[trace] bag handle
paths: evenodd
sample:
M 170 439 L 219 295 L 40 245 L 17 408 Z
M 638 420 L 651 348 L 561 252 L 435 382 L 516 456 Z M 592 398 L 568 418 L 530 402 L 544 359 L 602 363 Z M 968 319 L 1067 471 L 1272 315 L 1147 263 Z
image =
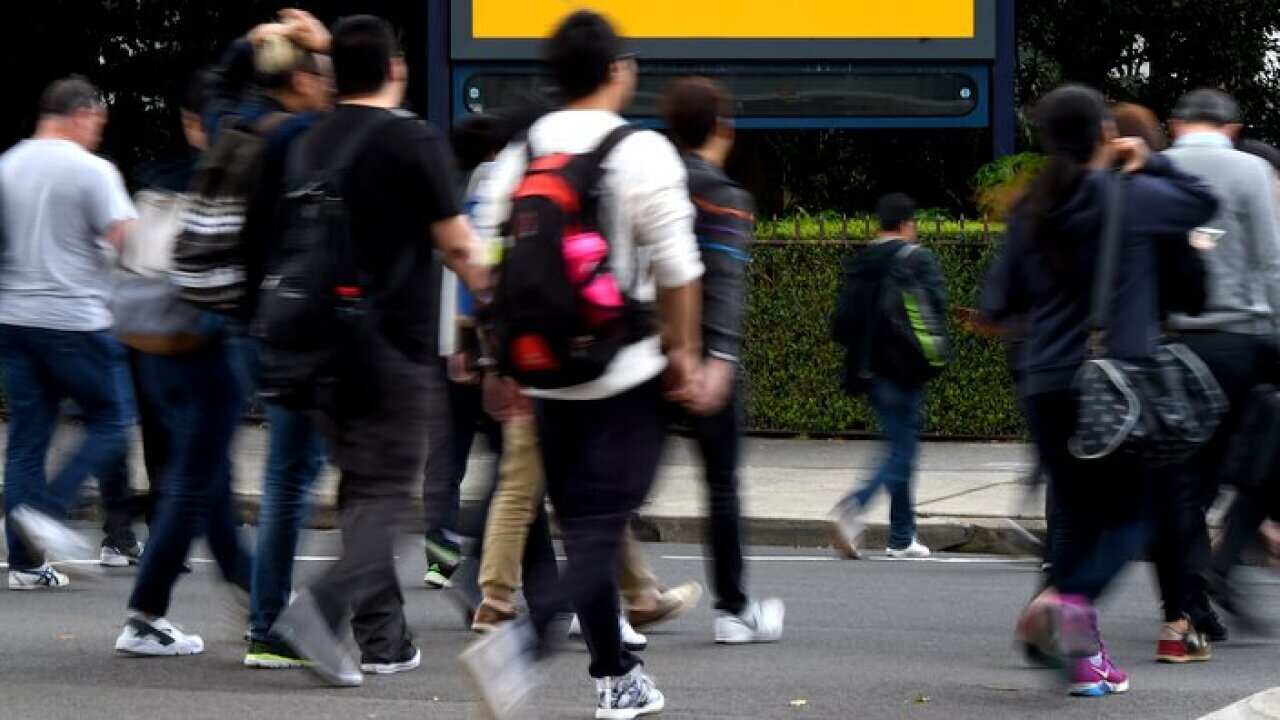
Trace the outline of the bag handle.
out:
M 1092 357 L 1099 358 L 1105 354 L 1106 335 L 1116 274 L 1121 252 L 1121 236 L 1123 220 L 1123 178 L 1115 171 L 1107 171 L 1103 182 L 1104 214 L 1091 298 L 1089 350 Z

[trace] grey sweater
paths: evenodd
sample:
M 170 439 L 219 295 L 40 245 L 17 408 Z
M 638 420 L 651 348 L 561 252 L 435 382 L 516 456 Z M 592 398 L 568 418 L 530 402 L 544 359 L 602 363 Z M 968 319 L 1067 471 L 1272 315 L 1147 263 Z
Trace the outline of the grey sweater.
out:
M 1260 335 L 1280 335 L 1280 231 L 1275 196 L 1276 174 L 1264 160 L 1225 146 L 1223 141 L 1212 136 L 1196 135 L 1184 139 L 1165 153 L 1181 171 L 1201 178 L 1219 201 L 1218 212 L 1204 227 L 1225 231 L 1213 249 L 1204 253 L 1208 275 L 1208 300 L 1204 313 L 1195 317 L 1176 315 L 1170 317 L 1170 327 L 1183 330 L 1208 330 Z

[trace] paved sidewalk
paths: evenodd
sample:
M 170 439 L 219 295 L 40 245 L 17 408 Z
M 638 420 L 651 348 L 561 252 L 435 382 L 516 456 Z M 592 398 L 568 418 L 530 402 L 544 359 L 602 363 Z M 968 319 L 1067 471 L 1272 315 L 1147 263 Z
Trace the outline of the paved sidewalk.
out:
M 1043 499 L 1038 493 L 1030 494 L 1018 481 L 1029 469 L 1029 451 L 1021 444 L 923 443 L 916 488 L 920 539 L 936 549 L 1007 553 L 1026 553 L 1035 550 L 1010 523 L 1011 519 L 1035 533 L 1043 529 Z M 743 477 L 744 515 L 750 543 L 815 547 L 829 544 L 825 515 L 837 500 L 876 471 L 880 448 L 875 441 L 760 439 L 746 441 Z M 670 442 L 655 490 L 640 517 L 639 530 L 644 539 L 683 542 L 700 541 L 705 502 L 699 457 L 691 442 L 677 437 Z M 245 427 L 238 435 L 235 451 L 237 496 L 251 518 L 257 510 L 267 434 L 263 427 Z M 481 447 L 473 457 L 463 490 L 464 503 L 483 496 L 493 463 Z M 330 468 L 320 483 L 313 526 L 331 527 L 336 475 Z M 870 524 L 864 543 L 871 548 L 882 547 L 886 536 L 888 512 L 887 498 L 882 494 L 870 509 Z M 77 430 L 69 427 L 60 432 L 55 447 L 64 447 Z M 147 485 L 139 462 L 133 462 L 136 486 Z

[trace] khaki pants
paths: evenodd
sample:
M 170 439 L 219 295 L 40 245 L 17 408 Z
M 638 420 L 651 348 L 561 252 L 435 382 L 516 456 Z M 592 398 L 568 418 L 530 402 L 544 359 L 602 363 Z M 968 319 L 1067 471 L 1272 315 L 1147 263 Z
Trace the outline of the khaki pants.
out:
M 535 419 L 531 416 L 514 418 L 503 425 L 503 450 L 499 479 L 486 522 L 479 582 L 482 592 L 487 599 L 510 602 L 516 589 L 520 586 L 522 559 L 529 528 L 534 520 L 539 503 L 544 502 L 545 482 Z M 658 580 L 629 528 L 620 551 L 619 578 L 620 593 L 629 606 L 641 598 L 654 595 L 659 591 Z

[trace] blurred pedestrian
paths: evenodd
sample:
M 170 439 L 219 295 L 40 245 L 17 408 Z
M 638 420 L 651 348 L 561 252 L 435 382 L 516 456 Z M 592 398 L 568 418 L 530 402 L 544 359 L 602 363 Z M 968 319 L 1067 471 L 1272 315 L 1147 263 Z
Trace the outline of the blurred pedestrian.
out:
M 891 558 L 918 559 L 930 557 L 931 551 L 917 538 L 912 483 L 924 417 L 925 385 L 936 366 L 903 362 L 900 337 L 891 331 L 895 318 L 884 312 L 886 296 L 903 287 L 898 278 L 904 278 L 920 292 L 911 296 L 918 310 L 912 318 L 912 333 L 920 336 L 919 347 L 932 353 L 933 338 L 924 323 L 930 316 L 936 323 L 946 316 L 946 291 L 939 265 L 933 253 L 917 244 L 916 205 L 908 196 L 896 192 L 881 199 L 876 207 L 881 229 L 875 240 L 846 263 L 833 321 L 833 338 L 847 349 L 845 389 L 852 394 L 866 394 L 887 442 L 886 455 L 875 475 L 857 490 L 844 497 L 831 512 L 834 546 L 845 558 L 860 558 L 859 538 L 863 531 L 868 505 L 883 487 L 890 495 L 890 530 L 887 553 Z
M 709 515 L 705 539 L 712 552 L 708 567 L 719 613 L 714 628 L 716 642 L 734 644 L 777 641 L 782 637 L 785 607 L 781 599 L 750 600 L 745 591 L 738 474 L 745 380 L 739 366 L 747 295 L 747 271 L 754 228 L 754 199 L 723 171 L 734 143 L 733 100 L 722 85 L 706 78 L 689 78 L 676 81 L 666 91 L 661 102 L 664 121 L 688 171 L 690 196 L 696 208 L 695 228 L 705 272 L 702 284 L 702 341 L 704 356 L 699 388 L 689 404 L 686 416 L 703 456 Z
M 1121 167 L 1131 178 L 1122 185 L 1124 214 L 1120 235 L 1126 244 L 1115 275 L 1125 280 L 1116 287 L 1105 339 L 1108 356 L 1142 362 L 1153 356 L 1158 332 L 1158 277 L 1155 272 L 1160 239 L 1178 238 L 1209 218 L 1217 207 L 1213 194 L 1196 180 L 1176 170 L 1166 158 L 1151 153 L 1142 139 L 1117 137 L 1101 94 L 1082 86 L 1068 85 L 1053 91 L 1041 101 L 1035 114 L 1049 161 L 1013 215 L 1005 246 L 989 276 L 983 311 L 989 323 L 1025 316 L 1029 325 L 1026 375 L 1022 387 L 1032 435 L 1050 477 L 1058 527 L 1052 545 L 1051 586 L 1034 599 L 1019 622 L 1019 636 L 1053 653 L 1069 655 L 1069 687 L 1071 694 L 1093 696 L 1129 690 L 1129 676 L 1115 665 L 1102 641 L 1094 604 L 1127 562 L 1145 547 L 1149 536 L 1145 516 L 1154 478 L 1138 460 L 1115 456 L 1085 462 L 1074 457 L 1067 446 L 1076 426 L 1077 400 L 1071 383 L 1086 357 L 1092 284 L 1103 222 L 1112 208 L 1104 206 L 1104 191 L 1113 168 Z
M 132 394 L 124 349 L 110 332 L 112 321 L 108 307 L 110 254 L 120 249 L 136 214 L 119 173 L 111 163 L 95 155 L 108 116 L 100 91 L 82 77 L 74 76 L 51 83 L 42 96 L 36 133 L 0 156 L 0 200 L 6 240 L 0 265 L 0 347 L 10 421 L 5 478 L 5 502 L 10 590 L 65 588 L 69 579 L 50 565 L 49 560 L 84 560 L 94 548 L 62 522 L 86 479 L 106 477 L 125 455 L 133 417 Z M 46 476 L 47 456 L 62 401 L 69 398 L 81 409 L 85 434 L 51 482 Z

